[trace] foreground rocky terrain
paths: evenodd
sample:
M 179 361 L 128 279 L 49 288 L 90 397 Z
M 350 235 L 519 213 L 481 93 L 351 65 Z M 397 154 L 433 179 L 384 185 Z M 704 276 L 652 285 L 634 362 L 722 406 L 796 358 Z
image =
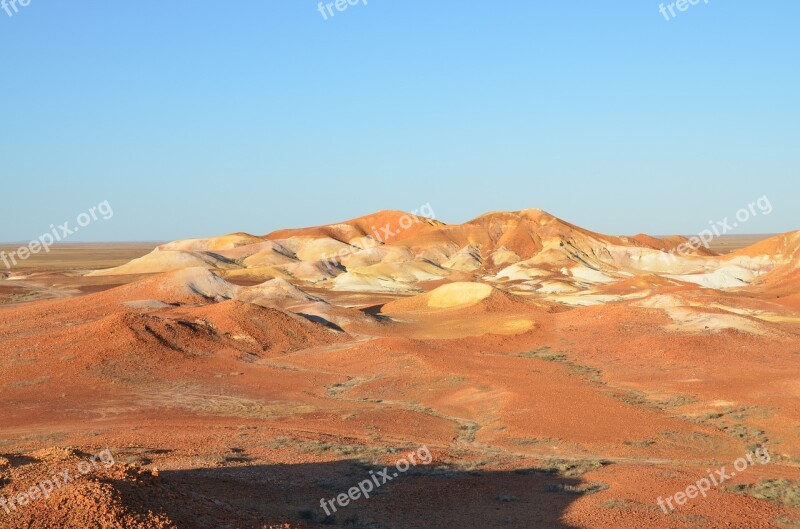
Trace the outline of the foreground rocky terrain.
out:
M 800 526 L 800 232 L 782 234 L 723 255 L 685 237 L 615 237 L 590 232 L 538 210 L 487 214 L 460 226 L 392 210 L 329 226 L 170 242 L 119 266 L 90 270 L 14 270 L 0 284 L 0 403 L 0 496 L 15 503 L 6 510 L 0 502 L 0 528 L 112 527 L 249 528 L 289 527 L 420 528 L 763 528 Z M 325 504 L 425 447 L 431 462 L 411 465 L 375 488 L 370 497 Z M 48 495 L 19 497 L 41 482 L 101 453 L 113 454 L 113 464 L 100 464 Z M 727 479 L 682 502 L 680 494 L 725 466 Z M 768 460 L 752 460 L 753 453 L 769 454 Z

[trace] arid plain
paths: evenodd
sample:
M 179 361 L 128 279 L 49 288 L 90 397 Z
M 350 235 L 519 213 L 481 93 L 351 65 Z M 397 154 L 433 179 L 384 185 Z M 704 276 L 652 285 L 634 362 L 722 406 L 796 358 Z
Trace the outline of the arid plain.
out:
M 365 529 L 437 528 L 800 528 L 800 233 L 718 239 L 709 247 L 688 247 L 685 237 L 599 235 L 538 210 L 490 213 L 458 226 L 391 210 L 328 226 L 283 230 L 260 236 L 243 233 L 158 244 L 61 246 L 0 275 L 0 495 L 11 507 L 0 506 L 0 528 L 294 528 L 345 527 Z M 99 466 L 41 498 L 13 501 L 37 484 L 107 449 L 116 464 Z M 430 464 L 416 464 L 354 500 L 349 490 L 423 448 L 430 452 Z M 348 505 L 324 503 L 343 494 Z

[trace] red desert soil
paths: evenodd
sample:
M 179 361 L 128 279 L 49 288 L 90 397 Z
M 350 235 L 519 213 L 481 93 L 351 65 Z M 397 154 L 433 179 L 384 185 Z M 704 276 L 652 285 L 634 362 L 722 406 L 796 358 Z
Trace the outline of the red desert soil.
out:
M 132 268 L 51 273 L 44 282 L 27 270 L 0 285 L 0 457 L 0 528 L 240 528 L 480 529 L 491 528 L 788 528 L 800 526 L 800 319 L 797 233 L 782 235 L 724 256 L 703 250 L 671 262 L 661 258 L 685 238 L 613 237 L 584 230 L 537 210 L 489 214 L 459 226 L 424 219 L 393 240 L 368 250 L 349 247 L 375 227 L 400 222 L 403 212 L 384 212 L 336 225 L 271 233 L 267 238 L 243 234 L 168 243 Z M 768 449 L 769 463 L 754 462 L 723 484 L 665 514 L 657 502 L 678 493 L 760 447 Z M 44 497 L 31 488 L 101 453 L 114 456 Z M 386 466 L 391 477 L 371 494 L 326 513 L 321 504 L 380 474 Z M 34 284 L 55 299 L 21 302 L 15 289 Z M 394 475 L 395 464 L 424 450 L 432 457 Z M 330 270 L 319 264 L 326 251 L 345 249 L 341 263 Z M 773 479 L 772 494 L 755 494 L 746 486 Z M 151 265 L 169 272 L 148 274 Z

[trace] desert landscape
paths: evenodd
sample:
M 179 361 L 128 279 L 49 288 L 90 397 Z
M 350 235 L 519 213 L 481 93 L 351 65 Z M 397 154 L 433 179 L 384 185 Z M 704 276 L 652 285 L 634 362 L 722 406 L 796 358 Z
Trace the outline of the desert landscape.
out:
M 800 529 L 800 126 L 800 1 L 656 0 L 649 2 L 487 2 L 351 0 L 111 2 L 0 1 L 0 199 L 0 529 Z
M 488 213 L 460 225 L 400 211 L 384 211 L 336 224 L 255 235 L 240 233 L 157 244 L 53 246 L 52 254 L 4 273 L 0 283 L 0 526 L 4 528 L 437 528 L 790 528 L 800 524 L 800 232 L 722 240 L 707 248 L 684 237 L 612 236 L 589 231 L 538 209 Z M 72 468 L 73 478 L 35 492 L 33 488 Z

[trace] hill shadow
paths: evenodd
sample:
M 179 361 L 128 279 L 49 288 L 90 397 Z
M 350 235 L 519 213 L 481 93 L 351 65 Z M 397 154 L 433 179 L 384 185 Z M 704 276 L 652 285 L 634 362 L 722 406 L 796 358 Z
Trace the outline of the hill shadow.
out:
M 544 470 L 530 468 L 511 471 L 463 471 L 418 465 L 401 474 L 392 466 L 382 475 L 385 469 L 356 461 L 344 460 L 326 463 L 235 466 L 160 472 L 159 481 L 163 492 L 151 508 L 166 513 L 179 527 L 197 529 L 226 527 L 242 529 L 261 529 L 286 523 L 293 528 L 410 529 L 489 529 L 514 528 L 570 529 L 575 527 L 560 521 L 566 509 L 585 492 L 587 484 L 578 478 L 565 478 Z M 345 505 L 329 503 L 338 496 L 345 497 L 349 491 L 359 497 Z M 360 483 L 378 483 L 366 498 L 357 492 Z M 169 500 L 187 493 L 199 501 L 185 502 Z M 327 499 L 327 514 L 321 504 L 322 499 Z

